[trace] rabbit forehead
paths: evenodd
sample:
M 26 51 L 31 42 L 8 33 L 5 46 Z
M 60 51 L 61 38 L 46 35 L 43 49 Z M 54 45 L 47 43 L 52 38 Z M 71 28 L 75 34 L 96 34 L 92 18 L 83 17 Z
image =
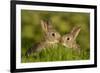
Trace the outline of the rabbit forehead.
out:
M 74 35 L 68 34 L 67 33 L 64 37 L 64 38 L 68 39 L 66 38 L 71 38 L 72 40 L 73 36 Z
M 58 32 L 54 29 L 50 29 L 50 31 L 49 29 L 47 33 L 50 34 L 55 33 L 53 34 L 60 35 L 59 32 Z

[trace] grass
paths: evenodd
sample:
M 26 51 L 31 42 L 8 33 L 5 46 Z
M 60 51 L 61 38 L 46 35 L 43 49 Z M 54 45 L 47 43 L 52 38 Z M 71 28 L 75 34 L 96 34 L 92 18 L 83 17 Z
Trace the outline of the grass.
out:
M 52 48 L 45 48 L 47 49 L 40 51 L 42 52 L 34 53 L 28 57 L 25 56 L 25 52 L 26 52 L 25 48 L 22 48 L 22 54 L 21 61 L 22 63 L 35 62 L 41 62 L 56 61 L 63 61 L 78 60 L 84 60 L 89 59 L 90 53 L 89 55 L 89 50 L 84 50 L 86 49 L 82 48 L 80 54 L 79 54 L 77 50 L 73 50 L 72 48 L 67 48 L 63 46 L 60 45 Z

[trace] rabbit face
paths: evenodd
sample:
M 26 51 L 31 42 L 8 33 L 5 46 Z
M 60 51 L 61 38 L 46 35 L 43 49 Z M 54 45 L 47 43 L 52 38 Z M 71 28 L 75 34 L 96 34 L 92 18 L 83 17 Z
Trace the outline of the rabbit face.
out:
M 71 32 L 63 36 L 62 36 L 61 40 L 61 44 L 65 46 L 65 47 L 72 48 L 78 48 L 79 46 L 80 45 L 76 44 L 76 40 L 75 42 L 77 35 L 78 37 L 78 35 L 80 31 L 80 27 L 74 27 Z
M 42 20 L 41 22 L 42 30 L 44 31 L 45 35 L 45 41 L 48 43 L 53 43 L 51 44 L 58 43 L 59 43 L 59 41 L 61 37 L 61 36 L 53 27 L 49 22 L 45 21 Z
M 61 41 L 62 45 L 64 45 L 66 47 L 72 48 L 73 42 L 74 42 L 73 37 L 73 36 L 69 34 L 65 34 L 67 35 L 62 36 Z
M 54 30 L 49 30 L 51 31 L 48 31 L 46 35 L 48 35 L 46 37 L 48 42 L 53 43 L 59 43 L 60 37 L 61 37 L 59 33 Z

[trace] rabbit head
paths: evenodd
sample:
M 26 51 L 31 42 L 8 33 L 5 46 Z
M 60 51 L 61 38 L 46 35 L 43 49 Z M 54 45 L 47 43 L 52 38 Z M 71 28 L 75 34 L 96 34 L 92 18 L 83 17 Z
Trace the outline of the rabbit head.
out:
M 41 24 L 42 30 L 43 30 L 45 35 L 44 34 L 45 40 L 46 42 L 51 43 L 58 43 L 61 36 L 53 27 L 49 21 L 47 21 L 41 20 Z
M 77 41 L 75 41 L 80 31 L 80 27 L 74 27 L 71 32 L 63 36 L 62 35 L 61 41 L 62 45 L 63 45 L 69 48 L 79 48 L 79 45 L 75 42 Z

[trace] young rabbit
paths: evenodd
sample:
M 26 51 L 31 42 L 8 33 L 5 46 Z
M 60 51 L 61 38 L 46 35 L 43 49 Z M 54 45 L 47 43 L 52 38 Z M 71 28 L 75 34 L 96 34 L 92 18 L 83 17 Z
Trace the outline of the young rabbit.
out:
M 80 51 L 80 46 L 76 43 L 76 39 L 80 31 L 80 27 L 74 27 L 71 32 L 63 36 L 62 36 L 61 40 L 61 44 L 65 46 L 65 47 L 72 48 L 78 51 L 79 53 Z
M 27 50 L 26 55 L 28 56 L 33 53 L 38 52 L 39 52 L 43 49 L 55 46 L 58 42 L 59 44 L 59 40 L 61 36 L 53 27 L 50 23 L 50 22 L 42 20 L 41 21 L 41 25 L 44 35 L 44 37 L 43 41 L 39 42 L 39 43 L 32 47 Z

